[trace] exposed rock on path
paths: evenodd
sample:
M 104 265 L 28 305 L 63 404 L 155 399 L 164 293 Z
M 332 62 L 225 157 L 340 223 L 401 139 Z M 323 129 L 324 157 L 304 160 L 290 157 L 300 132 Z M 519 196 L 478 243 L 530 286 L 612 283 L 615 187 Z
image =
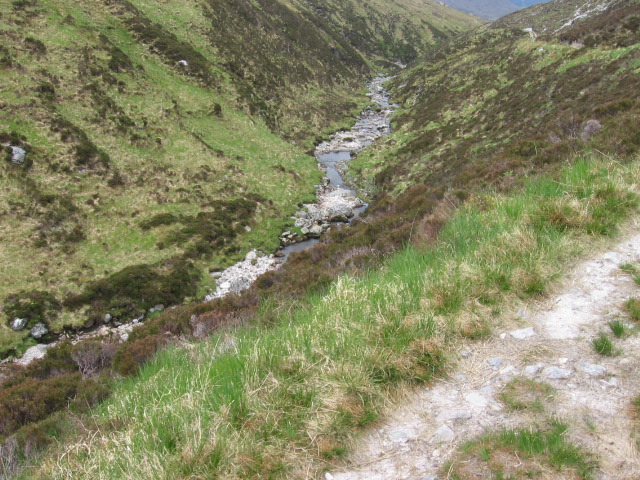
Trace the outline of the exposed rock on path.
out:
M 602 332 L 609 332 L 608 323 L 614 318 L 626 319 L 622 306 L 628 298 L 640 295 L 640 290 L 631 277 L 619 268 L 622 264 L 640 262 L 640 234 L 636 233 L 609 251 L 581 264 L 565 282 L 562 293 L 539 305 L 531 305 L 514 316 L 510 324 L 497 328 L 496 335 L 485 343 L 473 343 L 467 346 L 452 377 L 440 380 L 430 387 L 416 392 L 405 404 L 396 408 L 383 424 L 365 436 L 348 462 L 351 467 L 327 475 L 336 480 L 444 479 L 441 468 L 460 444 L 482 433 L 507 428 L 532 425 L 531 417 L 522 412 L 508 410 L 498 396 L 509 381 L 517 377 L 534 379 L 548 383 L 557 390 L 555 397 L 544 404 L 546 416 L 559 418 L 570 426 L 571 441 L 596 454 L 600 462 L 597 479 L 624 480 L 640 478 L 640 457 L 632 435 L 631 400 L 640 394 L 640 377 L 637 369 L 640 359 L 640 336 L 634 335 L 613 341 L 622 354 L 605 358 L 594 351 L 591 341 Z

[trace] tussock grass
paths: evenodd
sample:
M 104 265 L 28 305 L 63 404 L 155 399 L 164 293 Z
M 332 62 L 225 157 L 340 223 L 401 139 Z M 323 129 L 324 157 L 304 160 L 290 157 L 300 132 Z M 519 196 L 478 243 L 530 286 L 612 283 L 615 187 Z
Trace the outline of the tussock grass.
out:
M 46 454 L 32 478 L 158 479 L 169 478 L 312 478 L 348 451 L 349 442 L 361 428 L 374 422 L 389 399 L 410 386 L 424 383 L 447 370 L 448 353 L 459 337 L 472 337 L 490 328 L 497 312 L 509 301 L 543 294 L 551 281 L 567 268 L 568 261 L 603 234 L 611 234 L 622 219 L 636 208 L 637 161 L 626 165 L 590 157 L 566 168 L 557 178 L 532 179 L 522 192 L 508 197 L 492 193 L 472 197 L 441 230 L 438 242 L 430 248 L 409 247 L 389 257 L 382 268 L 359 278 L 343 276 L 323 293 L 310 297 L 303 308 L 280 311 L 276 327 L 231 330 L 202 342 L 169 348 L 142 369 L 139 377 L 118 383 L 111 399 L 96 410 L 92 421 L 99 426 Z M 548 457 L 551 466 L 575 468 L 586 479 L 591 465 L 585 453 L 563 440 L 564 426 L 557 424 L 539 431 L 508 432 L 495 438 L 497 448 L 510 448 L 536 458 Z M 567 207 L 577 213 L 573 217 L 557 215 Z
M 525 410 L 537 412 L 543 412 L 545 403 L 554 397 L 555 393 L 555 389 L 549 384 L 531 379 L 521 378 L 516 378 L 508 383 L 500 394 L 502 400 L 508 409 L 516 411 L 519 410 Z
M 565 435 L 569 427 L 553 419 L 548 425 L 540 428 L 505 430 L 484 435 L 463 445 L 453 461 L 445 469 L 450 479 L 457 480 L 470 480 L 476 478 L 529 478 L 590 479 L 594 476 L 596 464 L 592 456 L 583 449 L 570 443 Z

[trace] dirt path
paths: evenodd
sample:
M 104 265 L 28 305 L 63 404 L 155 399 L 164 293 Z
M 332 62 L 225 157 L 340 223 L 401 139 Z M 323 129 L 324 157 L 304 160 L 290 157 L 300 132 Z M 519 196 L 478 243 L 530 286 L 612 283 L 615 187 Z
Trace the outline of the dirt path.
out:
M 448 478 L 443 466 L 462 442 L 472 439 L 482 432 L 536 423 L 535 415 L 506 408 L 499 395 L 507 383 L 517 377 L 542 381 L 552 385 L 557 391 L 554 397 L 544 401 L 545 417 L 557 417 L 570 426 L 570 439 L 598 456 L 600 468 L 596 475 L 598 479 L 640 479 L 640 457 L 632 435 L 630 401 L 640 393 L 640 378 L 638 368 L 640 357 L 640 337 L 636 334 L 620 339 L 614 339 L 608 324 L 613 318 L 621 318 L 626 325 L 631 322 L 623 310 L 623 303 L 631 297 L 640 296 L 640 289 L 630 275 L 620 270 L 620 264 L 640 262 L 640 228 L 636 222 L 633 232 L 615 247 L 579 265 L 568 277 L 557 294 L 540 304 L 531 304 L 519 310 L 510 323 L 496 328 L 496 334 L 486 342 L 469 344 L 460 354 L 459 364 L 451 376 L 415 394 L 403 405 L 396 408 L 386 421 L 364 437 L 343 471 L 335 471 L 326 475 L 327 480 L 431 480 Z M 592 341 L 601 332 L 607 332 L 621 353 L 615 356 L 602 356 L 594 351 Z M 479 470 L 476 478 L 487 478 Z

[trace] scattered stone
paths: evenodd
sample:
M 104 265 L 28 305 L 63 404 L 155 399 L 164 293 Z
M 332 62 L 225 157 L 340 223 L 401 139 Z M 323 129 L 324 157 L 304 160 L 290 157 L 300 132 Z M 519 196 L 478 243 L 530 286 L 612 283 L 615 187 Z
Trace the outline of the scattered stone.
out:
M 26 350 L 22 357 L 14 361 L 16 363 L 24 366 L 28 365 L 35 360 L 43 358 L 45 356 L 46 352 L 50 345 L 38 344 Z
M 462 410 L 455 410 L 445 409 L 440 412 L 437 417 L 437 422 L 442 423 L 449 421 L 463 419 L 468 419 L 472 418 L 472 413 L 468 411 Z
M 516 315 L 517 317 L 522 319 L 529 320 L 531 319 L 529 315 L 527 314 L 525 310 L 521 308 L 522 309 L 519 309 Z
M 501 333 L 500 335 L 500 339 L 503 340 L 506 338 L 506 333 Z
M 10 146 L 11 150 L 12 148 L 11 161 L 12 163 L 20 165 L 24 163 L 26 155 L 27 152 L 22 148 L 17 146 Z
M 476 392 L 470 392 L 464 396 L 465 400 L 474 407 L 483 408 L 487 406 L 488 402 L 483 396 Z
M 309 230 L 308 236 L 309 235 L 310 237 L 314 237 L 316 238 L 321 236 L 324 231 L 323 227 L 320 225 L 313 225 Z
M 607 369 L 603 366 L 584 362 L 579 364 L 579 368 L 589 375 L 594 376 L 599 376 L 604 375 Z
M 531 337 L 535 335 L 535 331 L 534 331 L 533 327 L 527 327 L 529 328 L 525 328 L 516 330 L 510 332 L 510 335 L 514 338 L 518 340 L 522 340 Z
M 164 306 L 163 304 L 158 304 L 153 307 L 149 309 L 149 311 L 150 313 L 159 312 L 163 311 L 165 307 Z
M 618 384 L 618 379 L 615 377 L 611 377 L 608 381 L 606 380 L 601 380 L 602 383 L 609 387 L 618 387 L 619 383 Z
M 10 326 L 13 330 L 17 331 L 21 330 L 25 328 L 28 321 L 28 319 L 24 318 L 16 318 L 11 322 Z
M 428 475 L 430 476 L 422 477 L 421 480 L 437 480 L 437 476 L 435 475 Z
M 551 379 L 567 379 L 572 375 L 572 371 L 570 370 L 554 366 L 551 366 L 544 369 L 543 373 L 546 378 Z
M 451 428 L 446 425 L 443 425 L 437 429 L 435 433 L 432 439 L 431 438 L 431 443 L 438 443 L 451 442 L 455 437 L 455 433 Z
M 38 339 L 47 334 L 48 333 L 48 329 L 46 327 L 43 323 L 36 323 L 32 329 L 31 328 L 30 334 L 33 338 Z
M 510 365 L 500 370 L 499 374 L 503 377 L 515 376 L 517 373 L 517 371 L 515 367 L 511 365 Z
M 557 362 L 558 365 L 565 365 L 569 360 L 568 358 L 564 357 L 560 358 L 559 358 Z
M 524 370 L 525 374 L 529 375 L 530 376 L 534 376 L 536 375 L 544 368 L 545 364 L 543 363 L 537 363 L 537 364 L 526 366 Z
M 488 362 L 491 367 L 497 368 L 501 366 L 503 362 L 503 361 L 500 357 L 489 358 Z
M 216 291 L 206 296 L 204 301 L 210 301 L 216 298 L 221 298 L 231 293 L 238 293 L 250 287 L 253 282 L 261 275 L 269 271 L 276 269 L 279 265 L 274 255 L 260 255 L 254 249 L 245 256 L 245 260 L 237 263 L 221 272 L 217 272 L 216 279 L 217 286 Z
M 112 319 L 112 318 L 111 314 L 108 313 L 104 316 L 103 321 L 105 323 L 109 323 Z
M 209 275 L 213 278 L 216 279 L 216 280 L 221 278 L 222 276 L 222 272 L 216 271 L 218 272 L 213 272 Z
M 325 473 L 325 480 L 334 480 L 333 474 L 332 476 L 329 472 Z
M 411 435 L 408 431 L 400 429 L 401 430 L 396 430 L 392 431 L 389 435 L 389 439 L 393 442 L 398 443 L 406 443 L 409 439 Z
M 106 337 L 106 336 L 110 335 L 111 331 L 110 327 L 104 326 L 100 328 L 97 333 L 98 336 Z

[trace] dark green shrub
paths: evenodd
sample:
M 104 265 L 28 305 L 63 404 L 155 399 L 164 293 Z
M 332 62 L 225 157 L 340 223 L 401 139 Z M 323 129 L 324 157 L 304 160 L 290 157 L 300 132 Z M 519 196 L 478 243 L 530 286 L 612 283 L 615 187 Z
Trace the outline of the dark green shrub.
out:
M 53 84 L 49 82 L 41 82 L 35 89 L 35 90 L 43 100 L 51 102 L 55 100 L 56 94 L 55 88 Z
M 175 223 L 179 221 L 178 217 L 171 213 L 159 213 L 148 219 L 142 221 L 139 225 L 141 229 L 145 231 L 158 226 L 165 225 L 169 225 Z
M 52 413 L 67 406 L 74 397 L 81 377 L 79 373 L 58 376 L 43 380 L 29 379 L 13 387 L 5 388 L 0 391 L 0 434 L 6 436 L 11 434 L 21 427 L 43 419 Z
M 32 362 L 24 371 L 24 377 L 34 378 L 42 380 L 56 376 L 69 374 L 78 372 L 78 368 L 72 357 L 73 347 L 71 343 L 67 341 L 58 344 L 48 349 L 45 355 L 42 359 Z
M 56 318 L 61 310 L 61 304 L 51 293 L 40 291 L 25 291 L 7 296 L 4 301 L 4 311 L 9 323 L 16 318 L 25 318 L 28 320 L 26 328 L 31 328 L 37 323 L 44 323 L 46 326 L 50 320 Z
M 181 303 L 186 297 L 195 295 L 197 283 L 199 279 L 199 271 L 193 264 L 182 258 L 174 258 L 151 265 L 142 264 L 128 267 L 105 278 L 89 283 L 81 294 L 68 296 L 63 303 L 67 308 L 76 309 L 84 305 L 91 305 L 97 319 L 102 317 L 108 312 L 115 317 L 130 317 L 143 313 L 151 307 L 157 304 L 171 305 Z
M 108 169 L 110 164 L 110 159 L 107 153 L 100 149 L 91 141 L 83 130 L 61 116 L 58 115 L 51 120 L 51 124 L 52 131 L 60 134 L 60 137 L 63 142 L 73 144 L 72 150 L 74 154 L 77 166 L 95 168 L 101 168 Z
M 42 55 L 46 54 L 47 50 L 45 44 L 41 41 L 32 37 L 25 37 L 25 43 L 26 47 L 33 53 L 38 55 Z
M 134 70 L 134 66 L 130 59 L 123 51 L 113 45 L 109 52 L 111 57 L 108 63 L 108 66 L 111 71 L 118 73 L 129 73 Z

